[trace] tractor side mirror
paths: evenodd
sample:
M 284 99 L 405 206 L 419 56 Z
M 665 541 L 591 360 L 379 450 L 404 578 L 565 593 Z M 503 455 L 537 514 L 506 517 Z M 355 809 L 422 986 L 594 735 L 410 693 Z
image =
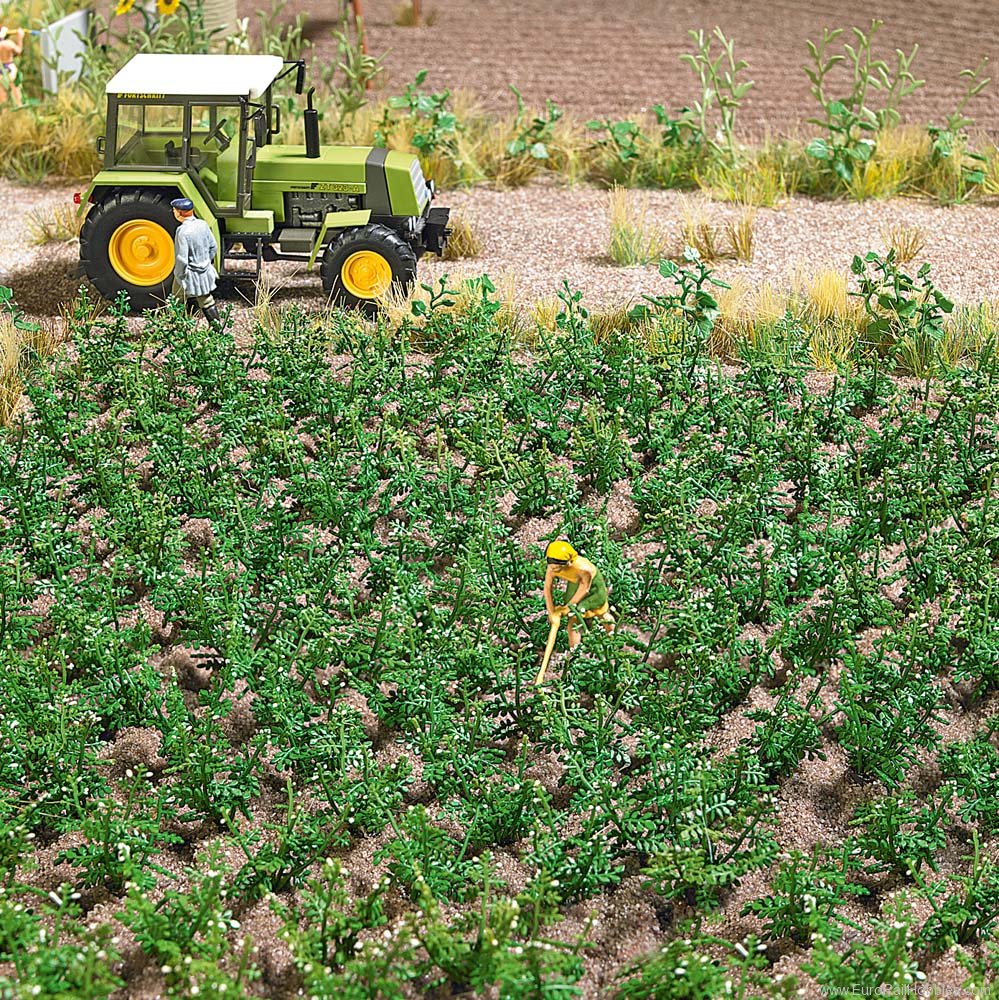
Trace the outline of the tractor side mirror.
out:
M 106 152 L 106 136 L 98 136 L 95 145 L 97 154 L 101 157 L 104 157 Z
M 304 92 L 305 74 L 305 64 L 304 60 L 299 60 L 296 73 L 296 81 L 295 90 L 296 94 L 300 95 Z
M 253 118 L 254 136 L 255 145 L 259 147 L 264 145 L 266 141 L 268 131 L 266 122 L 262 111 L 255 113 Z

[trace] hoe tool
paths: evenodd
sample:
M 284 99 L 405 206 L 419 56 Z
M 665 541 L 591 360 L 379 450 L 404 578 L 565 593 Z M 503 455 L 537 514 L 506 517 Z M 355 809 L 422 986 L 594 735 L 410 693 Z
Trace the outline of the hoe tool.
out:
M 534 681 L 535 685 L 540 685 L 543 681 L 554 647 L 563 615 L 557 614 L 550 627 L 547 643 L 545 649 L 541 667 Z
M 534 684 L 539 686 L 543 681 L 553 651 L 559 628 L 563 618 L 570 614 L 570 612 L 575 610 L 574 606 L 570 605 L 564 610 L 556 612 L 555 621 L 551 624 L 548 638 L 540 670 L 535 679 Z

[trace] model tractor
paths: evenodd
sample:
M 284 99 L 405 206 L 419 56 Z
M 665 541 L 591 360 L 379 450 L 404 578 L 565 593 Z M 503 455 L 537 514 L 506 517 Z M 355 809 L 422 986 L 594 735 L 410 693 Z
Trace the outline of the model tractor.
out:
M 319 265 L 323 288 L 335 302 L 374 311 L 381 296 L 394 286 L 407 291 L 414 281 L 419 257 L 427 251 L 442 254 L 448 235 L 448 208 L 431 207 L 435 192 L 414 155 L 379 148 L 320 145 L 318 114 L 312 107 L 312 90 L 304 114 L 305 146 L 273 143 L 281 129 L 280 108 L 272 101 L 273 84 L 295 71 L 295 93 L 303 93 L 305 64 L 265 55 L 135 55 L 107 85 L 107 133 L 97 141 L 104 164 L 81 199 L 90 204 L 80 234 L 81 270 L 106 299 L 125 291 L 134 310 L 161 305 L 171 290 L 174 261 L 173 236 L 177 226 L 169 202 L 183 195 L 194 202 L 196 214 L 212 227 L 219 250 L 216 267 L 220 275 L 259 278 L 263 261 L 296 260 Z

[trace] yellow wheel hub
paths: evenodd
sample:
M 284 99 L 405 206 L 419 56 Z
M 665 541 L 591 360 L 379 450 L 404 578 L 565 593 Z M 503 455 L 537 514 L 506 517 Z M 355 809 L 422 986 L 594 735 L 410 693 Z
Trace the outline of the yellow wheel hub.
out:
M 341 270 L 341 279 L 346 290 L 356 297 L 363 299 L 374 299 L 388 291 L 392 281 L 392 270 L 389 261 L 378 252 L 370 250 L 361 250 L 352 254 L 345 260 Z
M 170 234 L 158 223 L 144 219 L 135 219 L 124 223 L 117 228 L 110 238 L 108 250 L 110 264 L 119 277 L 133 285 L 144 286 L 158 285 L 166 281 L 172 273 L 174 265 L 174 246 Z

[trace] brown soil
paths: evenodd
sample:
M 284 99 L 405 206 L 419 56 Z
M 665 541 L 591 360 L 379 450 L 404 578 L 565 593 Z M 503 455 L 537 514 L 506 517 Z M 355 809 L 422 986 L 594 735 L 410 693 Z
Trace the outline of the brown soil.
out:
M 808 58 L 805 40 L 821 38 L 823 28 L 867 28 L 875 15 L 886 23 L 878 35 L 877 53 L 891 58 L 896 47 L 909 52 L 916 43 L 921 47 L 912 69 L 927 82 L 904 106 L 909 119 L 941 121 L 955 106 L 963 89 L 957 75 L 982 57 L 999 55 L 993 12 L 986 4 L 883 0 L 874 8 L 861 0 L 772 0 L 768 3 L 733 0 L 684 0 L 666 5 L 656 0 L 624 0 L 611 4 L 596 0 L 578 0 L 571 4 L 526 4 L 510 0 L 423 0 L 424 13 L 436 15 L 431 26 L 398 27 L 394 19 L 401 0 L 367 0 L 363 5 L 370 52 L 384 57 L 383 90 L 397 94 L 423 68 L 429 69 L 426 90 L 465 89 L 479 95 L 490 110 L 509 111 L 516 105 L 507 85 L 515 83 L 529 103 L 541 106 L 548 97 L 576 117 L 625 116 L 660 102 L 675 108 L 693 102 L 698 96 L 696 78 L 678 57 L 693 48 L 687 30 L 720 28 L 736 43 L 736 54 L 748 62 L 747 76 L 757 84 L 745 101 L 741 123 L 751 133 L 794 131 L 817 110 L 801 68 Z M 339 5 L 328 4 L 319 13 L 305 0 L 289 0 L 284 17 L 307 14 L 306 35 L 315 43 L 314 62 L 327 63 L 335 49 L 331 34 Z M 986 96 L 970 109 L 983 129 L 999 129 L 999 105 Z M 258 0 L 244 0 L 239 11 L 256 23 Z

